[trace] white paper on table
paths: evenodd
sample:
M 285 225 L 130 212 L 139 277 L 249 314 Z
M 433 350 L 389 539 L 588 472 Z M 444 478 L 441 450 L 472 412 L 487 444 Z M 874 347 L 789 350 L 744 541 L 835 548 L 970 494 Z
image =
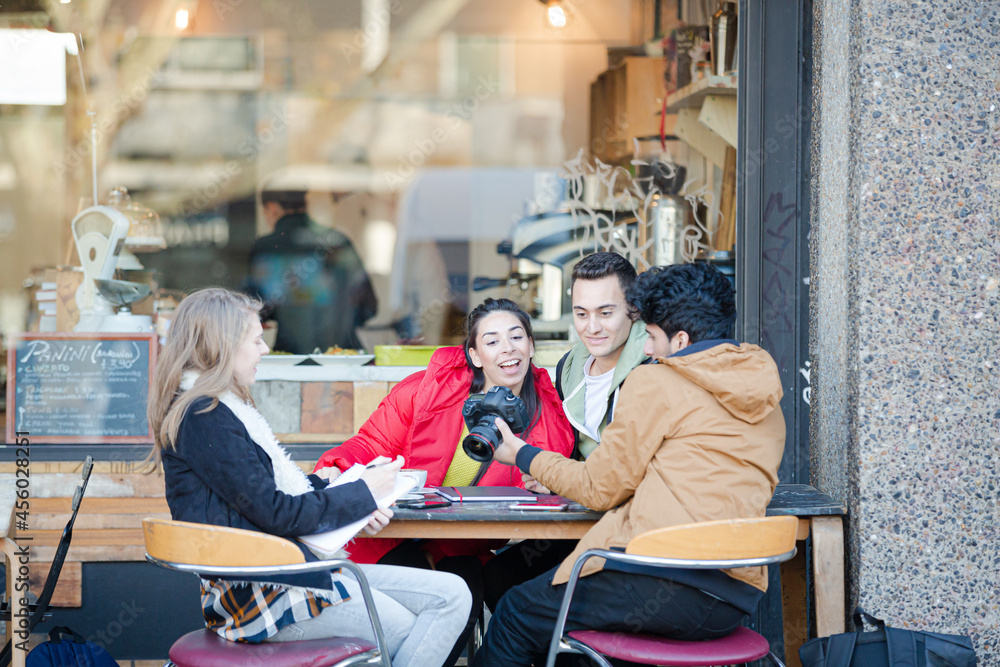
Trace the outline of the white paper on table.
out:
M 363 529 L 368 522 L 368 516 L 355 522 L 326 532 L 296 538 L 313 550 L 331 556 L 340 550 Z M 382 509 L 387 508 L 401 496 L 417 486 L 415 478 L 397 473 L 394 489 L 388 494 L 375 500 L 378 507 Z M 326 487 L 330 488 L 358 480 L 367 467 L 361 464 L 355 464 Z

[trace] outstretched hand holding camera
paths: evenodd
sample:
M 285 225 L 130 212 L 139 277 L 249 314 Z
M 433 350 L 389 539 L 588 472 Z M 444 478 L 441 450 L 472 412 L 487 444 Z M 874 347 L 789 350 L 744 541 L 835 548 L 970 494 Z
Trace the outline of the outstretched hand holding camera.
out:
M 514 465 L 518 451 L 528 443 L 514 435 L 511 429 L 503 419 L 497 418 L 494 423 L 502 436 L 502 441 L 496 449 L 494 453 L 494 460 L 509 465 Z
M 500 444 L 503 435 L 493 423 L 498 418 L 504 422 L 510 432 L 522 432 L 530 425 L 530 416 L 523 401 L 506 387 L 496 385 L 483 394 L 472 394 L 463 406 L 463 418 L 469 431 L 462 444 L 465 453 L 474 460 L 487 463 L 494 458 L 494 451 Z

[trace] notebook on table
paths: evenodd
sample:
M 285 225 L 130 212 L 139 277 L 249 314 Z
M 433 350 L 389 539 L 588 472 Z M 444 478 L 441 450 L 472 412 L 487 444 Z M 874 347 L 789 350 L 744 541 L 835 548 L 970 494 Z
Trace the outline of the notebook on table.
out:
M 476 486 L 472 487 L 462 486 L 448 486 L 444 487 L 437 487 L 435 491 L 438 495 L 452 502 L 492 501 L 497 502 L 503 501 L 522 502 L 534 502 L 537 496 L 529 491 L 516 487 Z

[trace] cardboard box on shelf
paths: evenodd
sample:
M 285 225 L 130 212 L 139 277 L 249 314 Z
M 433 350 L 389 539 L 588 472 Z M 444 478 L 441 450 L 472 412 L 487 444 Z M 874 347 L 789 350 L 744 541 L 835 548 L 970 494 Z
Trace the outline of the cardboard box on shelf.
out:
M 48 270 L 51 274 L 51 281 L 56 283 L 56 332 L 72 332 L 79 320 L 80 313 L 76 301 L 77 290 L 84 279 L 84 275 L 80 267 L 57 267 Z M 47 281 L 49 277 L 47 272 Z

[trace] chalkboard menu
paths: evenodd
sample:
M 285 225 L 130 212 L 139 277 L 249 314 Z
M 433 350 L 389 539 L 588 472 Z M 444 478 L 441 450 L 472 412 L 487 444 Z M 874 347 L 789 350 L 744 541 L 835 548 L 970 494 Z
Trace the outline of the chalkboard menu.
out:
M 155 334 L 115 333 L 48 333 L 44 334 L 22 334 L 12 337 L 8 357 L 7 418 L 7 443 L 15 442 L 15 433 L 29 438 L 32 443 L 152 443 L 152 435 L 146 411 L 157 346 Z

